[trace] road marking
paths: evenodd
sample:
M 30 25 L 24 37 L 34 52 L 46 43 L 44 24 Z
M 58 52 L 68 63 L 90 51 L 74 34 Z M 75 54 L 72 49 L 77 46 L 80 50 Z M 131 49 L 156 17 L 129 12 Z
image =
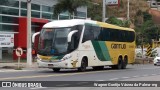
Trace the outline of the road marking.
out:
M 30 71 L 34 71 L 32 70 L 0 70 L 0 72 L 21 72 Z
M 144 74 L 146 75 L 142 75 L 143 77 L 150 76 L 148 74 Z
M 131 77 L 122 77 L 123 79 L 127 79 Z
M 120 78 L 113 78 L 108 80 L 115 81 L 113 80 L 118 80 Z
M 38 87 L 36 88 L 29 88 L 32 89 L 44 89 L 48 87 Z
M 104 80 L 95 80 L 98 81 L 106 81 Z
M 150 74 L 153 76 L 158 75 L 156 74 Z
M 28 76 L 24 76 L 12 77 L 4 78 L 0 78 L 0 80 L 9 80 L 22 79 L 36 78 L 52 77 L 59 76 L 64 76 L 77 75 L 89 74 L 98 73 L 103 73 L 108 72 L 117 71 L 119 70 L 111 70 L 109 71 L 99 71 L 87 72 L 83 72 L 79 73 L 78 71 L 78 73 L 74 73 L 62 74 L 56 74 L 46 75 L 42 75 Z
M 132 77 L 136 78 L 141 76 L 136 75 L 138 76 L 134 76 Z
M 153 68 L 140 68 L 143 69 L 160 69 L 160 67 L 155 67 Z

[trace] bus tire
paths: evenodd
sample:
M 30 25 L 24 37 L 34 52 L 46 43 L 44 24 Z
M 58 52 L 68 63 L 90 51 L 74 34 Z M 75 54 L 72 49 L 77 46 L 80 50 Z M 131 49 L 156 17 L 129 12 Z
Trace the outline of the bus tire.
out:
M 87 65 L 88 67 L 86 58 L 83 58 L 81 62 L 81 65 L 78 69 L 79 72 L 83 72 L 87 70 L 86 69 Z
M 122 58 L 119 57 L 117 67 L 117 69 L 122 69 L 123 62 Z
M 128 62 L 128 61 L 127 57 L 125 57 L 122 64 L 122 69 L 126 69 Z
M 59 72 L 60 70 L 60 68 L 53 68 L 54 73 L 55 72 Z

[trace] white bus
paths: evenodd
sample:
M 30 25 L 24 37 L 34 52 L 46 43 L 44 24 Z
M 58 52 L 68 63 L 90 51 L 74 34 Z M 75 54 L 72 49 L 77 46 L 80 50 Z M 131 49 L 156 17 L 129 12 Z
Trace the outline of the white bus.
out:
M 88 20 L 75 19 L 71 20 L 59 20 L 50 22 L 44 25 L 40 33 L 38 47 L 37 61 L 40 68 L 49 68 L 54 70 L 55 71 L 60 71 L 60 69 L 65 68 L 65 69 L 70 68 L 77 68 L 79 72 L 80 71 L 85 71 L 87 66 L 88 67 L 92 67 L 97 70 L 102 69 L 106 66 L 110 66 L 113 68 L 121 69 L 125 69 L 128 63 L 134 63 L 135 49 L 135 32 L 134 30 L 129 28 L 125 28 L 105 23 L 96 21 Z M 38 34 L 35 34 L 33 38 Z

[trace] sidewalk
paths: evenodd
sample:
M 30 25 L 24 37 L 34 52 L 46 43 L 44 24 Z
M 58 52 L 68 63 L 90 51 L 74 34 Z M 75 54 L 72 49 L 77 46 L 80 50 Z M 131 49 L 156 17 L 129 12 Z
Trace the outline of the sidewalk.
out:
M 14 62 L 9 62 L 11 63 L 0 63 L 0 69 L 16 69 L 14 68 L 18 67 L 18 63 Z M 21 62 L 19 66 L 26 69 L 27 68 L 38 68 L 37 63 L 38 62 L 33 62 L 31 66 L 29 67 L 27 67 L 27 64 L 23 62 L 22 63 Z

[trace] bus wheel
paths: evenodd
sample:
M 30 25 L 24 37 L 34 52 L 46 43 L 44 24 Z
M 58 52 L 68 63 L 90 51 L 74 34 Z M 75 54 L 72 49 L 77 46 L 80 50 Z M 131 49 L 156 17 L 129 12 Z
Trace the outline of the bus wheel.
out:
M 87 61 L 84 57 L 81 62 L 81 67 L 78 68 L 78 71 L 82 72 L 86 71 L 87 63 Z
M 53 68 L 54 73 L 55 72 L 59 72 L 60 70 L 60 68 Z
M 121 57 L 120 59 L 119 57 L 118 62 L 117 69 L 122 69 L 123 62 Z
M 103 70 L 104 68 L 104 66 L 95 66 L 91 68 L 93 68 L 93 70 Z
M 128 63 L 128 59 L 125 57 L 122 64 L 122 69 L 126 69 L 126 67 Z

